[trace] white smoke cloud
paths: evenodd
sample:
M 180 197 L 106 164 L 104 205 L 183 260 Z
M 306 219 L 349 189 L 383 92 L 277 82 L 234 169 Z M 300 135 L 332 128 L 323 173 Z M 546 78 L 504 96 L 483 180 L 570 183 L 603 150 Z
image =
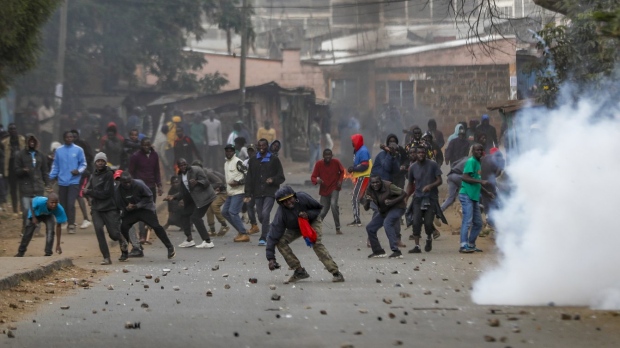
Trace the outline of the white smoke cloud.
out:
M 498 265 L 484 273 L 474 284 L 473 301 L 478 304 L 513 305 L 545 305 L 552 302 L 558 305 L 588 306 L 604 309 L 620 309 L 620 203 L 620 122 L 617 109 L 612 117 L 600 117 L 601 110 L 609 111 L 610 106 L 585 100 L 550 111 L 537 111 L 519 115 L 530 124 L 534 118 L 540 125 L 537 137 L 528 137 L 529 125 L 522 130 L 522 142 L 532 147 L 517 158 L 512 157 L 507 170 L 514 187 L 510 196 L 505 199 L 502 209 L 494 215 L 498 233 L 497 243 L 501 253 Z

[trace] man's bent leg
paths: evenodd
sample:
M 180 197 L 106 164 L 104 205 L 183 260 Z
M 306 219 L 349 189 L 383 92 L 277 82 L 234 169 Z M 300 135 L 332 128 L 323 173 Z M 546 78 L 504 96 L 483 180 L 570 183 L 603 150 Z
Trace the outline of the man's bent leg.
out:
M 328 271 L 332 274 L 338 272 L 338 267 L 337 265 L 327 250 L 322 242 L 322 222 L 320 218 L 317 218 L 311 225 L 315 231 L 317 235 L 317 239 L 313 247 L 315 253 L 319 259 L 324 265 Z
M 44 223 L 46 227 L 46 234 L 45 255 L 47 256 L 53 254 L 53 248 L 55 233 L 55 229 L 56 221 L 54 216 L 51 215 L 41 216 L 42 219 L 40 223 Z
M 391 251 L 399 251 L 398 243 L 397 230 L 397 226 L 400 227 L 400 218 L 404 213 L 404 209 L 400 208 L 393 208 L 388 211 L 383 222 L 383 227 L 384 227 L 389 243 Z
M 293 252 L 289 244 L 300 237 L 302 236 L 299 230 L 293 230 L 287 229 L 282 237 L 276 245 L 277 248 L 287 264 L 291 269 L 296 270 L 302 266 L 299 260 Z
M 384 218 L 379 214 L 374 214 L 372 220 L 366 225 L 366 229 L 368 237 L 373 253 L 379 253 L 384 251 L 378 239 L 377 234 L 378 230 L 382 227 L 384 222 Z

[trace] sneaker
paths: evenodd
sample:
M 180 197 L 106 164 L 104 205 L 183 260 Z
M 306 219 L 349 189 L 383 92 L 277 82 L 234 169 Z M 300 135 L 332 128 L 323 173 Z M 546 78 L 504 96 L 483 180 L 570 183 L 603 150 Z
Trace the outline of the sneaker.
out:
M 348 224 L 347 225 L 347 226 L 356 227 L 360 227 L 362 226 L 361 221 L 357 220 L 358 221 L 354 221 Z
M 433 239 L 438 239 L 440 236 L 441 235 L 439 231 L 435 229 L 433 232 Z
M 332 282 L 344 282 L 345 280 L 343 276 L 340 272 L 337 272 L 333 274 L 333 277 Z
M 441 225 L 441 221 L 440 219 L 436 217 L 434 220 L 434 225 L 438 227 L 442 226 Z
M 15 255 L 13 256 L 15 257 L 24 257 L 24 253 L 20 252 L 19 252 Z
M 172 245 L 168 250 L 167 258 L 170 259 L 174 258 L 176 254 L 175 248 Z
M 76 232 L 76 225 L 74 224 L 70 225 L 69 225 L 67 229 L 69 235 L 70 234 L 75 234 Z
M 483 252 L 483 250 L 479 249 L 474 245 L 475 246 L 469 246 L 467 247 L 475 252 Z
M 295 270 L 292 276 L 288 279 L 288 283 L 293 283 L 303 279 L 309 278 L 310 277 L 306 270 L 303 268 L 300 269 L 302 270 Z
M 192 247 L 196 245 L 194 241 L 193 240 L 189 241 L 188 242 L 187 240 L 178 245 L 178 246 L 182 248 L 187 248 Z
M 45 256 L 48 257 L 53 255 L 53 253 L 45 253 L 44 257 Z
M 367 257 L 369 258 L 383 258 L 387 256 L 385 252 L 385 251 L 382 250 L 378 252 L 374 252 Z
M 254 234 L 260 232 L 260 230 L 258 226 L 256 225 L 258 224 L 252 224 L 250 229 L 248 230 L 248 234 Z
M 459 253 L 472 253 L 476 250 L 470 248 L 470 247 L 467 246 L 463 246 L 459 248 Z
M 409 253 L 421 253 L 421 250 L 419 245 L 417 245 L 412 249 L 407 252 Z
M 338 235 L 342 235 L 343 234 L 340 228 L 336 228 L 336 234 Z
M 128 252 L 126 250 L 121 252 L 121 255 L 118 260 L 122 262 L 127 261 L 127 260 L 129 256 L 128 257 Z
M 427 252 L 430 252 L 432 249 L 432 243 L 433 239 L 429 238 L 430 239 L 426 239 L 425 246 L 424 250 Z
M 195 248 L 203 248 L 210 249 L 214 247 L 214 243 L 212 242 L 208 242 L 204 241 L 200 244 L 195 246 L 197 247 Z
M 235 242 L 250 242 L 250 238 L 248 234 L 243 234 L 239 233 L 233 240 Z
M 111 265 L 112 263 L 111 259 L 109 258 L 104 258 L 100 263 L 100 265 Z
M 80 229 L 85 229 L 91 226 L 93 224 L 88 220 L 84 220 L 80 226 Z
M 218 236 L 220 237 L 223 236 L 229 231 L 230 227 L 228 226 L 223 225 L 218 232 L 217 235 Z
M 266 246 L 267 244 L 265 240 L 259 240 L 258 245 L 259 246 Z
M 402 252 L 399 250 L 395 251 L 387 258 L 392 259 L 402 259 L 403 257 Z
M 137 248 L 133 248 L 129 254 L 128 256 L 131 258 L 143 257 L 144 255 L 143 251 Z

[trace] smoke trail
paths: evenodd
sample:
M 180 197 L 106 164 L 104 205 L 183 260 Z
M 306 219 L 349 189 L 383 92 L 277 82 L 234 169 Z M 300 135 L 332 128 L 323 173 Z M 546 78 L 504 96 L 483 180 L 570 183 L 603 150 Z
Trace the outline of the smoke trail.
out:
M 620 231 L 618 227 L 620 215 L 617 202 L 620 196 L 618 152 L 620 148 L 620 121 L 617 110 L 618 98 L 613 98 L 613 105 L 585 100 L 563 106 L 554 111 L 545 110 L 543 114 L 532 112 L 518 116 L 531 124 L 533 118 L 541 123 L 535 137 L 528 127 L 521 127 L 522 140 L 531 148 L 512 161 L 507 169 L 514 187 L 510 195 L 504 202 L 502 210 L 494 215 L 499 233 L 497 243 L 501 253 L 499 265 L 483 274 L 474 285 L 473 301 L 479 304 L 530 305 L 545 305 L 552 302 L 558 305 L 581 305 L 604 309 L 620 309 Z M 600 116 L 602 112 L 614 111 L 615 115 Z

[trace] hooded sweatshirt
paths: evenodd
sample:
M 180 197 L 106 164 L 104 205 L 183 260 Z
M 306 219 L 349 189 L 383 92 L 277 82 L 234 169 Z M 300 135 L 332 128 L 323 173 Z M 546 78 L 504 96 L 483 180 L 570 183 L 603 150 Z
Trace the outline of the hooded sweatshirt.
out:
M 47 157 L 38 151 L 39 141 L 34 135 L 28 135 L 26 139 L 26 147 L 17 154 L 15 158 L 15 172 L 18 179 L 20 194 L 25 197 L 43 196 L 45 187 L 49 184 Z M 33 149 L 28 148 L 28 144 L 31 138 L 35 141 L 35 148 Z
M 370 153 L 367 148 L 364 144 L 364 140 L 362 134 L 353 134 L 351 138 L 354 149 L 354 160 L 352 176 L 355 178 L 362 177 L 369 177 L 372 167 L 372 162 L 371 158 Z
M 92 211 L 109 211 L 117 209 L 114 197 L 114 179 L 113 177 L 114 171 L 107 166 L 106 166 L 100 171 L 95 169 L 90 178 L 88 196 L 92 197 L 91 204 Z
M 459 130 L 464 126 L 460 123 L 455 126 L 455 128 L 454 133 L 449 136 L 447 140 L 448 145 L 452 139 L 458 138 L 458 136 Z

